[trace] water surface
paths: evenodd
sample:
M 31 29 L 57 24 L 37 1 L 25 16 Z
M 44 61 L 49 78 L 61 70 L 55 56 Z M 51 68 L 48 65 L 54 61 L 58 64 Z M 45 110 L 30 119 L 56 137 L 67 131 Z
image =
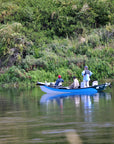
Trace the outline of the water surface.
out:
M 9 90 L 2 90 L 0 93 L 0 144 L 59 144 L 65 144 L 70 143 L 69 137 L 74 140 L 77 135 L 83 144 L 113 144 L 114 142 L 114 86 L 110 92 L 104 91 L 106 92 L 99 93 L 92 95 L 60 95 L 59 97 L 53 96 L 45 98 L 47 95 L 42 94 L 39 88 L 37 88 L 26 90 L 19 90 L 15 89 Z M 40 100 L 41 94 L 43 96 Z

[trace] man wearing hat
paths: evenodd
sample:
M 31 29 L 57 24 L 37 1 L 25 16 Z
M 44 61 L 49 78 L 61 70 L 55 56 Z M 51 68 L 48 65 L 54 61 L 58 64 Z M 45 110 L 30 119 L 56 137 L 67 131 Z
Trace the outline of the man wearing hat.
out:
M 62 81 L 63 83 L 64 81 L 61 77 L 61 75 L 58 75 L 58 79 L 56 81 L 55 86 L 61 86 L 62 85 Z
M 84 70 L 82 73 L 83 78 L 83 82 L 84 82 L 86 87 L 89 87 L 90 76 L 93 74 L 92 72 L 88 70 L 88 66 L 86 66 L 85 65 Z

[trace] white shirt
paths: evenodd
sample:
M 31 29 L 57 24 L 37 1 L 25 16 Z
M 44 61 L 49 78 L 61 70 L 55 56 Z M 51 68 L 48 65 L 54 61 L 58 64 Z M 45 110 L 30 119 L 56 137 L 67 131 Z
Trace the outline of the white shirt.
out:
M 73 84 L 74 84 L 74 88 L 78 88 L 79 86 L 79 82 L 75 77 Z

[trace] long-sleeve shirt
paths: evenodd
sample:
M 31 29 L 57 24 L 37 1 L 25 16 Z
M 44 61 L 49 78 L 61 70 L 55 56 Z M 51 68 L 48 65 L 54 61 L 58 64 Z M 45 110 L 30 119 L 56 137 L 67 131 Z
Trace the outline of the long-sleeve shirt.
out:
M 79 86 L 79 81 L 75 78 L 73 83 L 74 85 L 73 84 L 74 88 L 78 88 Z
M 82 73 L 83 79 L 83 81 L 90 81 L 90 77 L 93 73 L 91 71 L 87 70 L 87 74 L 86 72 L 85 69 Z

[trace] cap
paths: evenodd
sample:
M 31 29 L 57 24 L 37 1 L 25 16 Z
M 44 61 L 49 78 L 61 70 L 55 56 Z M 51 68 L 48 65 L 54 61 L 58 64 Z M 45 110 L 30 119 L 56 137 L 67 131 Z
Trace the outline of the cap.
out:
M 58 78 L 61 78 L 61 75 L 58 75 Z
M 88 69 L 88 66 L 83 67 Z

